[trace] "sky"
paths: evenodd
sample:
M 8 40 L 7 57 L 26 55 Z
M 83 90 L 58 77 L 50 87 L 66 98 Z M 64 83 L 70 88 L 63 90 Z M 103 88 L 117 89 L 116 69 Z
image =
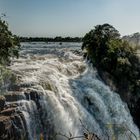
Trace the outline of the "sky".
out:
M 68 36 L 77 37 L 75 36 L 81 37 L 83 36 L 97 25 L 100 24 L 108 23 L 114 26 L 122 35 L 126 35 L 134 33 L 140 31 L 140 0 L 0 0 L 0 13 L 6 13 L 7 17 L 4 19 L 8 21 L 9 26 L 13 33 L 20 36 L 35 37 L 35 36 L 42 37 Z

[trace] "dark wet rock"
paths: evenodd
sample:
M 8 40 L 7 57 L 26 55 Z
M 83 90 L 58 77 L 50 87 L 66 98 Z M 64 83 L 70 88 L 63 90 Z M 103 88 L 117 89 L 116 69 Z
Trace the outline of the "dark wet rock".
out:
M 131 93 L 131 92 L 128 85 L 129 85 L 129 84 L 127 80 L 125 81 L 121 79 L 119 83 L 116 83 L 114 77 L 110 74 L 104 71 L 98 70 L 98 72 L 100 76 L 100 77 L 103 81 L 105 84 L 109 86 L 112 91 L 113 89 L 113 91 L 118 93 L 123 101 L 127 103 L 129 109 L 134 121 L 140 129 L 140 112 L 139 114 L 140 110 L 140 98 L 139 94 L 135 94 L 135 95 Z M 139 91 L 136 93 L 139 93 L 140 89 L 140 84 L 136 90 L 136 87 L 135 90 Z
M 76 55 L 82 56 L 83 54 L 83 53 L 81 49 L 77 50 L 79 49 L 71 51 Z
M 135 104 L 133 111 L 134 109 L 133 114 L 135 116 L 135 120 L 137 123 L 140 129 L 140 97 L 136 103 L 136 106 Z
M 28 136 L 26 123 L 25 118 L 21 111 L 20 111 L 18 102 L 17 101 L 21 100 L 26 99 L 26 95 L 25 97 L 24 93 L 17 92 L 13 93 L 12 92 L 10 93 L 3 95 L 5 96 L 0 96 L 0 140 L 21 140 L 28 139 Z
M 43 93 L 37 90 L 29 89 L 24 92 L 24 93 L 26 97 L 27 100 L 32 100 L 36 102 L 38 102 L 38 101 L 43 94 Z
M 4 110 L 8 109 L 9 108 L 14 108 L 18 107 L 18 104 L 16 102 L 11 104 L 6 104 L 4 108 Z
M 20 112 L 16 112 L 16 108 L 8 108 L 0 112 L 0 140 L 20 140 L 27 139 L 26 124 L 25 120 L 22 113 Z
M 34 83 L 22 83 L 21 85 L 20 83 L 20 88 L 28 88 L 34 86 Z
M 14 84 L 11 86 L 10 86 L 8 90 L 11 91 L 19 91 L 20 89 L 20 85 Z
M 10 92 L 0 97 L 0 104 L 1 108 L 0 113 L 0 140 L 25 140 L 30 139 L 30 134 L 28 131 L 27 127 L 28 123 L 25 116 L 27 114 L 32 119 L 38 118 L 39 122 L 37 122 L 37 126 L 34 131 L 36 131 L 35 134 L 41 133 L 44 135 L 46 135 L 47 130 L 46 126 L 48 125 L 44 122 L 43 116 L 42 118 L 43 111 L 40 102 L 41 98 L 45 95 L 44 94 L 41 90 L 36 87 L 30 88 L 29 88 L 22 90 L 22 92 L 19 91 L 15 92 Z M 25 108 L 24 112 L 21 111 L 22 108 Z M 25 111 L 25 115 L 24 113 Z
M 3 110 L 4 106 L 5 106 L 6 98 L 4 96 L 0 96 L 0 111 Z
M 11 127 L 12 129 L 12 123 L 10 119 L 10 117 L 4 116 L 0 116 L 0 139 L 3 140 L 8 140 L 8 137 L 10 139 L 14 139 L 10 136 L 12 132 L 12 131 Z
M 10 116 L 16 113 L 16 108 L 7 108 L 9 109 L 5 109 L 2 111 L 0 113 L 5 116 Z
M 111 89 L 112 90 L 117 92 L 117 88 L 114 82 L 114 80 L 112 76 L 107 72 L 104 72 L 100 70 L 101 71 L 98 71 L 100 76 L 99 79 L 101 77 L 100 81 L 101 80 L 103 80 L 104 81 L 106 85 L 108 85 Z
M 17 101 L 22 100 L 26 98 L 24 94 L 21 92 L 22 93 L 18 92 L 14 92 L 16 93 L 9 93 L 5 95 L 6 101 L 9 102 Z
M 7 89 L 10 91 L 20 91 L 25 88 L 28 88 L 34 86 L 34 83 L 23 83 L 17 84 L 18 83 L 14 84 Z

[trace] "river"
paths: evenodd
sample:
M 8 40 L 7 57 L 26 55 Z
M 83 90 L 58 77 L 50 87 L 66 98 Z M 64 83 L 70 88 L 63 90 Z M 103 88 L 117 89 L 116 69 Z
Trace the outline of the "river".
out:
M 126 104 L 121 100 L 119 95 L 110 90 L 110 89 L 100 78 L 97 73 L 96 68 L 92 68 L 90 64 L 83 59 L 81 48 L 82 43 L 62 43 L 62 44 L 50 42 L 51 43 L 39 42 L 34 42 L 30 43 L 21 43 L 20 58 L 18 59 L 13 59 L 10 69 L 14 72 L 18 78 L 18 82 L 17 84 L 24 96 L 20 101 L 13 101 L 20 105 L 17 109 L 23 113 L 26 123 L 28 135 L 28 140 L 39 140 L 42 138 L 45 140 L 67 140 L 66 136 L 70 137 L 81 136 L 85 133 L 89 133 L 90 132 L 95 134 L 102 140 L 114 140 L 116 137 L 116 140 L 126 140 L 130 139 L 134 140 L 139 137 L 139 131 L 135 124 L 134 124 L 128 108 Z M 14 102 L 7 102 L 8 105 Z M 132 131 L 135 135 L 135 136 L 131 133 Z M 61 133 L 63 135 L 58 135 Z

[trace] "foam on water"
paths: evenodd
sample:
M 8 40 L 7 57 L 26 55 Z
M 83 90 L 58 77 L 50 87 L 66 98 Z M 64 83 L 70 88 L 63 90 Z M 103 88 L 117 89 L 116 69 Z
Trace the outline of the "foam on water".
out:
M 34 137 L 36 134 L 36 139 L 39 139 L 39 136 L 42 131 L 46 134 L 46 139 L 50 139 L 56 133 L 60 132 L 63 134 L 69 135 L 69 131 L 74 136 L 83 135 L 83 128 L 80 121 L 81 120 L 85 126 L 89 131 L 93 132 L 98 135 L 102 139 L 113 139 L 114 135 L 118 140 L 128 140 L 128 137 L 135 139 L 134 135 L 130 135 L 130 130 L 139 138 L 139 131 L 133 122 L 133 121 L 127 106 L 120 98 L 119 95 L 111 91 L 109 87 L 104 84 L 101 80 L 99 80 L 97 71 L 85 63 L 82 56 L 75 54 L 75 50 L 80 49 L 81 44 L 72 44 L 66 43 L 61 46 L 56 43 L 54 44 L 32 44 L 24 43 L 21 52 L 22 57 L 18 60 L 13 61 L 11 68 L 20 78 L 20 84 L 26 83 L 33 86 L 29 87 L 43 94 L 39 100 L 41 112 L 37 112 L 36 104 L 31 101 L 24 102 L 24 107 L 19 109 L 23 112 L 26 119 L 28 128 L 29 136 L 29 140 L 35 139 Z M 41 118 L 35 115 L 35 111 L 36 114 L 41 113 Z M 62 140 L 63 138 L 59 136 L 57 139 Z M 35 130 L 31 130 L 32 126 L 33 126 Z M 43 120 L 43 126 L 42 126 L 41 120 Z M 40 130 L 36 129 L 40 128 Z

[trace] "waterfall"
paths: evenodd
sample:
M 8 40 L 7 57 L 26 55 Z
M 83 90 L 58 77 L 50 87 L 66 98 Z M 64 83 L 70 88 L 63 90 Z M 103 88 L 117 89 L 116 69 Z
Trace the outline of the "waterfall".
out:
M 126 140 L 130 139 L 135 140 L 135 136 L 131 132 L 135 134 L 138 139 L 139 135 L 139 131 L 135 124 L 134 124 L 127 105 L 123 102 L 118 94 L 110 90 L 110 88 L 101 81 L 95 68 L 93 68 L 90 66 L 83 60 L 81 55 L 76 50 L 80 48 L 81 44 L 67 43 L 63 43 L 60 47 L 60 45 L 56 43 L 48 44 L 31 44 L 25 43 L 22 45 L 21 56 L 19 60 L 13 60 L 13 64 L 10 68 L 19 78 L 18 86 L 20 86 L 20 90 L 25 94 L 26 98 L 18 101 L 13 101 L 19 104 L 17 110 L 20 110 L 24 115 L 27 127 L 28 139 L 31 140 L 39 140 L 41 136 L 45 140 L 50 139 L 62 140 L 66 140 L 66 138 L 57 134 L 61 133 L 67 136 L 71 135 L 74 136 L 82 136 L 84 132 L 88 131 L 95 134 L 102 140 L 114 139 L 119 140 Z M 8 104 L 12 104 L 14 102 L 8 102 Z

